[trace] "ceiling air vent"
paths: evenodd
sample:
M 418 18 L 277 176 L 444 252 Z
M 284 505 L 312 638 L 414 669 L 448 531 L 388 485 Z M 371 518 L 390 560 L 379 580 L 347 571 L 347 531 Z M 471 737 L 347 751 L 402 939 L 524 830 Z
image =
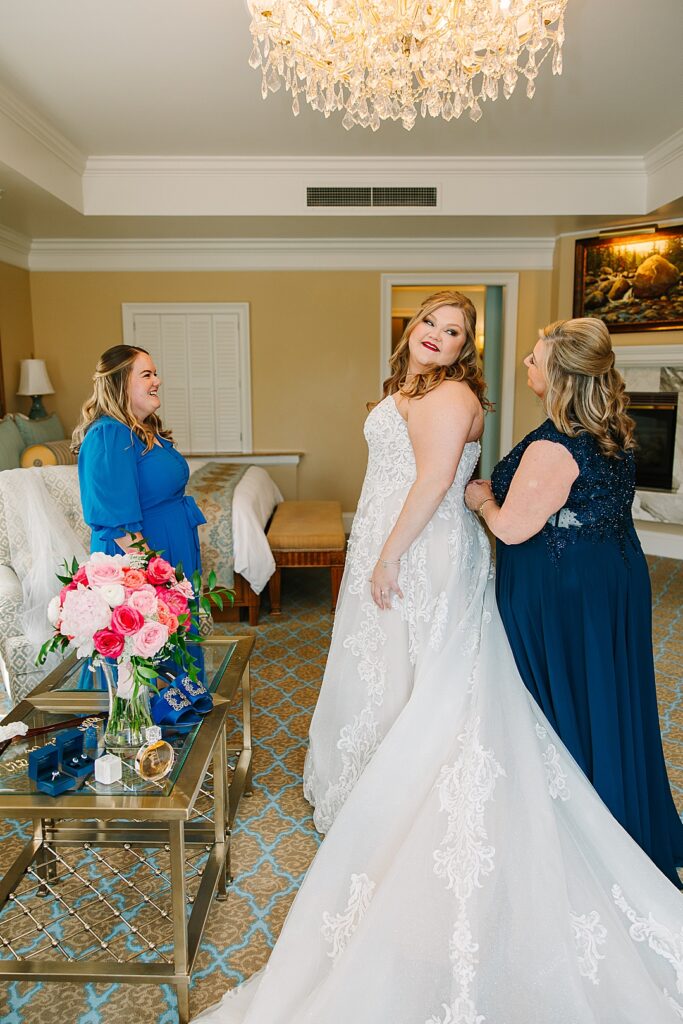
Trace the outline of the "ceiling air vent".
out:
M 435 208 L 437 204 L 437 188 L 432 186 L 396 187 L 307 187 L 307 207 L 430 207 Z
M 307 187 L 307 207 L 370 207 L 372 203 L 372 189 L 368 187 Z
M 372 206 L 377 207 L 399 207 L 403 206 L 422 207 L 437 207 L 437 187 L 419 187 L 376 187 L 372 189 Z

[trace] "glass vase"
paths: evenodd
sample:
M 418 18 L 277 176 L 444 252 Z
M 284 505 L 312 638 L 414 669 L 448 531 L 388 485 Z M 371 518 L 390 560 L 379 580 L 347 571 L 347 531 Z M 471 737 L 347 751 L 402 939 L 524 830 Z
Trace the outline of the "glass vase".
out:
M 153 724 L 150 711 L 149 688 L 143 684 L 135 684 L 130 698 L 118 697 L 116 666 L 105 661 L 100 664 L 107 684 L 109 704 L 108 720 L 104 738 L 105 747 L 110 750 L 136 750 L 146 741 L 145 730 Z

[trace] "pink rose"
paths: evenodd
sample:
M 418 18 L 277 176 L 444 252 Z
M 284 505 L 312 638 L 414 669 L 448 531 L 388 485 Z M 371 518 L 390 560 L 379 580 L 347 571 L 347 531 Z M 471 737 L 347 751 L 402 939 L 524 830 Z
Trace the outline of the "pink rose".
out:
M 96 552 L 84 566 L 87 580 L 91 587 L 100 587 L 123 582 L 123 569 L 119 561 L 115 561 L 113 556 L 107 556 L 102 553 Z
M 67 593 L 73 590 L 77 589 L 77 583 L 73 581 L 72 582 L 62 587 L 60 591 L 59 598 L 61 604 L 63 604 Z
M 85 565 L 80 565 L 72 580 L 73 584 L 87 584 L 87 577 L 86 570 Z
M 189 601 L 195 596 L 192 584 L 185 576 L 183 579 L 179 581 L 174 585 L 173 590 L 177 591 L 184 595 Z
M 177 616 L 187 614 L 189 610 L 187 598 L 180 592 L 176 590 L 169 590 L 164 595 L 163 600 L 171 612 Z
M 110 629 L 103 629 L 95 633 L 93 639 L 95 650 L 100 654 L 106 657 L 114 658 L 118 658 L 124 650 L 124 637 L 120 634 Z
M 173 634 L 178 631 L 179 624 L 177 616 L 171 612 L 165 602 L 159 600 L 158 603 L 157 612 L 158 620 L 168 627 L 169 634 Z
M 144 617 L 139 611 L 125 604 L 121 604 L 113 609 L 111 621 L 112 628 L 124 636 L 131 636 L 139 631 L 144 624 Z
M 140 589 L 148 583 L 144 572 L 137 569 L 125 569 L 123 582 L 125 587 L 131 591 Z
M 144 587 L 131 593 L 128 599 L 128 605 L 141 613 L 145 618 L 149 618 L 156 614 L 157 610 L 157 596 L 154 588 L 150 585 L 145 585 Z
M 150 583 L 157 585 L 165 583 L 169 581 L 175 577 L 175 569 L 169 562 L 159 557 L 154 557 L 149 561 L 146 571 L 147 578 Z
M 169 635 L 168 627 L 161 622 L 151 621 L 146 623 L 133 638 L 133 652 L 137 655 L 144 658 L 151 658 L 158 654 L 167 642 Z

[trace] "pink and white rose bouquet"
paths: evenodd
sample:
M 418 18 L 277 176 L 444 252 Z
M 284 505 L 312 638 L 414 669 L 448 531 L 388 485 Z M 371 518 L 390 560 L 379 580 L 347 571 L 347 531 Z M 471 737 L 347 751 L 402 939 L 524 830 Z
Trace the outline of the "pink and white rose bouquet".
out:
M 49 653 L 74 647 L 79 657 L 88 658 L 96 665 L 104 660 L 117 663 L 121 698 L 145 685 L 154 689 L 160 662 L 172 660 L 196 682 L 197 668 L 186 644 L 202 642 L 196 627 L 200 607 L 208 614 L 212 602 L 222 609 L 224 598 L 232 599 L 232 594 L 216 586 L 215 573 L 209 573 L 209 588 L 203 592 L 198 572 L 190 582 L 179 565 L 176 569 L 157 552 L 149 549 L 144 541 L 137 541 L 131 554 L 111 555 L 95 552 L 81 566 L 75 561 L 58 577 L 63 586 L 48 606 L 48 618 L 55 631 L 42 648 L 37 661 L 42 664 Z

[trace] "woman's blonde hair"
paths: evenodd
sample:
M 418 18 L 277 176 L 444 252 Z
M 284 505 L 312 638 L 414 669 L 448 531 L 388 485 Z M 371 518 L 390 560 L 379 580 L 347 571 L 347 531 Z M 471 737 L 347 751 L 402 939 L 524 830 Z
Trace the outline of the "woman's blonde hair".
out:
M 485 409 L 491 409 L 492 405 L 485 397 L 486 386 L 477 355 L 475 342 L 476 322 L 476 310 L 471 301 L 464 295 L 454 290 L 443 290 L 432 294 L 423 302 L 406 326 L 390 361 L 391 373 L 382 386 L 384 397 L 399 391 L 408 398 L 421 398 L 445 380 L 463 381 L 469 386 Z M 432 366 L 408 379 L 409 351 L 409 338 L 415 326 L 442 306 L 453 306 L 462 310 L 465 329 L 465 341 L 458 357 L 454 363 L 448 366 Z
M 99 359 L 93 379 L 94 390 L 82 407 L 80 421 L 72 435 L 71 450 L 77 453 L 89 428 L 95 420 L 103 416 L 108 416 L 128 426 L 134 434 L 145 443 L 145 453 L 153 448 L 157 434 L 172 441 L 171 431 L 163 429 L 160 418 L 155 414 L 151 414 L 142 422 L 137 419 L 131 408 L 128 387 L 133 365 L 139 353 L 149 354 L 143 349 L 135 346 L 117 345 L 106 350 Z
M 609 333 L 603 321 L 596 318 L 578 318 L 558 321 L 545 327 L 542 334 L 547 344 L 545 363 L 546 391 L 544 403 L 548 415 L 558 430 L 571 437 L 587 431 L 595 437 L 603 454 L 609 457 L 616 457 L 635 447 L 634 435 L 635 423 L 627 414 L 628 401 L 622 376 L 615 368 L 615 360 Z

